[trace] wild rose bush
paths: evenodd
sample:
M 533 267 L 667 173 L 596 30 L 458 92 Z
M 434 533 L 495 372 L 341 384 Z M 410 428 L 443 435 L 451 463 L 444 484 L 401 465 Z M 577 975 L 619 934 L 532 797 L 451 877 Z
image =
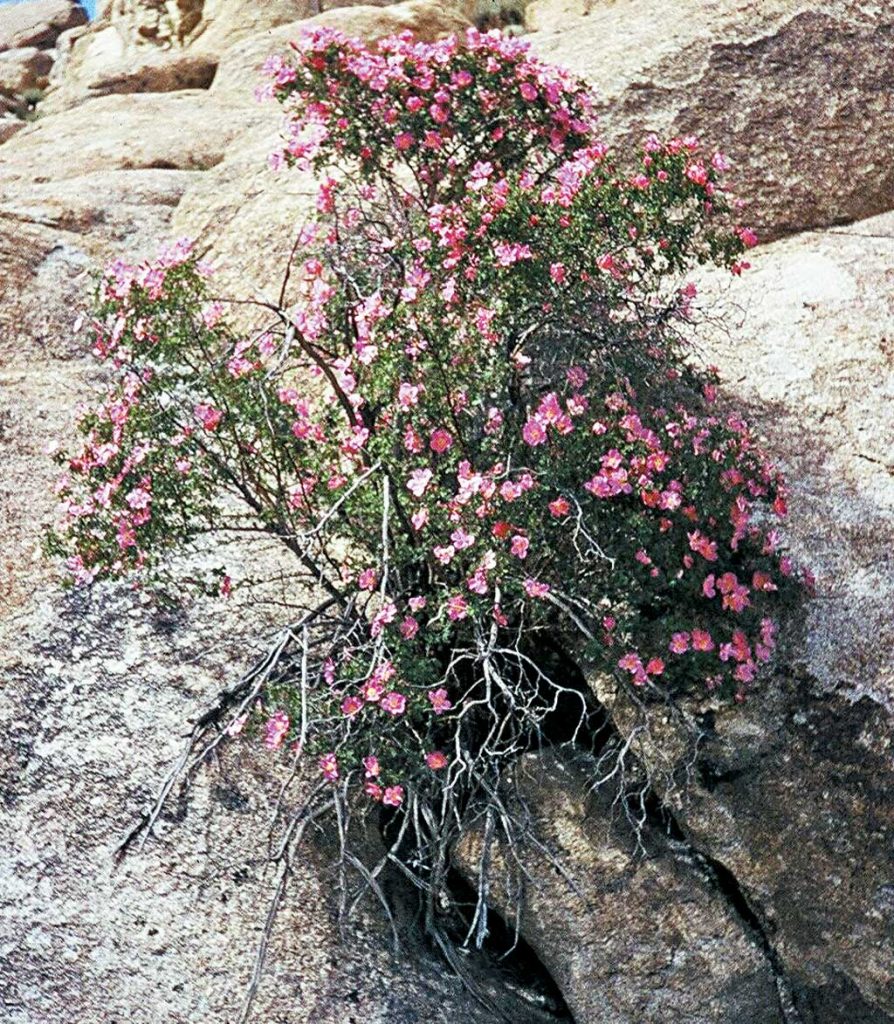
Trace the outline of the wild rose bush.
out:
M 689 267 L 710 261 L 740 273 L 752 233 L 734 223 L 735 206 L 722 187 L 723 155 L 701 153 L 696 139 L 649 140 L 630 166 L 600 143 L 586 86 L 534 58 L 522 43 L 476 33 L 430 45 L 397 36 L 374 48 L 319 30 L 269 65 L 271 94 L 284 104 L 288 128 L 274 165 L 312 166 L 322 175 L 316 224 L 302 231 L 290 280 L 300 282 L 300 301 L 268 308 L 277 325 L 244 334 L 232 328 L 207 270 L 182 242 L 151 264 L 110 266 L 100 286 L 95 352 L 111 366 L 115 382 L 107 398 L 82 417 L 83 448 L 65 459 L 64 521 L 54 541 L 78 583 L 116 576 L 162 577 L 184 544 L 233 531 L 276 537 L 294 555 L 321 599 L 287 638 L 294 655 L 241 696 L 225 728 L 232 734 L 257 721 L 269 749 L 291 748 L 317 761 L 325 798 L 401 808 L 400 857 L 435 895 L 451 842 L 469 816 L 493 807 L 502 770 L 540 739 L 544 720 L 570 698 L 584 729 L 591 700 L 553 670 L 546 652 L 572 642 L 589 665 L 613 674 L 643 701 L 707 694 L 742 700 L 774 652 L 780 612 L 797 585 L 775 523 L 786 513 L 785 487 L 740 416 L 716 407 L 716 378 L 691 362 L 688 329 L 694 290 L 682 277 Z M 223 566 L 213 586 L 231 586 Z

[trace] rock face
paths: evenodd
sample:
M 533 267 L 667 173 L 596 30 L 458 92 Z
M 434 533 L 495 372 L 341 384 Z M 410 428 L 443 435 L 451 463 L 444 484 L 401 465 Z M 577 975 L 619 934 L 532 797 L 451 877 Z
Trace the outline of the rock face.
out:
M 162 823 L 159 838 L 114 870 L 114 845 L 141 809 L 180 744 L 186 719 L 226 680 L 234 664 L 249 659 L 257 644 L 239 633 L 237 608 L 221 608 L 211 633 L 198 621 L 146 617 L 146 608 L 121 593 L 89 603 L 56 600 L 30 612 L 27 636 L 5 647 L 0 722 L 0 797 L 6 822 L 0 840 L 0 995 L 7 1024 L 188 1021 L 233 1022 L 237 1017 L 276 876 L 264 866 L 265 837 L 278 789 L 290 769 L 284 762 L 251 769 L 236 750 L 211 772 L 202 772 L 193 796 Z M 479 1005 L 418 943 L 393 954 L 387 926 L 372 910 L 362 914 L 345 946 L 331 917 L 331 850 L 302 846 L 287 899 L 274 934 L 269 970 L 258 995 L 253 1020 L 299 1024 L 416 1024 L 420 1021 L 460 1020 L 475 1024 L 497 1024 L 501 1018 Z M 562 1018 L 531 1005 L 495 980 L 483 978 L 489 996 L 518 1024 L 560 1024 Z
M 25 122 L 20 119 L 13 114 L 2 114 L 0 117 L 0 144 L 11 138 L 25 127 Z
M 309 27 L 317 25 L 338 28 L 347 34 L 371 41 L 396 32 L 409 31 L 421 38 L 429 41 L 450 33 L 463 31 L 471 23 L 459 3 L 435 2 L 431 0 L 409 0 L 384 10 L 375 5 L 350 5 L 350 7 L 328 9 L 307 22 Z
M 889 895 L 894 869 L 894 808 L 891 801 L 894 694 L 894 636 L 890 606 L 894 577 L 891 544 L 894 515 L 894 383 L 893 214 L 886 214 L 847 227 L 793 238 L 756 250 L 751 271 L 732 290 L 712 274 L 703 283 L 703 301 L 732 327 L 707 338 L 706 357 L 717 363 L 783 463 L 793 488 L 788 534 L 795 553 L 815 569 L 818 595 L 808 606 L 803 641 L 788 657 L 797 677 L 786 676 L 738 714 L 717 715 L 711 744 L 703 752 L 703 781 L 681 814 L 695 841 L 725 863 L 745 887 L 765 920 L 787 970 L 798 982 L 808 1021 L 885 1020 L 894 1017 L 894 912 Z
M 814 569 L 820 596 L 809 605 L 806 644 L 797 661 L 827 689 L 875 699 L 894 713 L 894 626 L 889 605 L 894 579 L 891 543 L 894 501 L 894 214 L 889 213 L 842 228 L 807 234 L 754 250 L 751 269 L 732 285 L 724 275 L 712 274 L 701 277 L 702 303 L 726 327 L 701 330 L 706 359 L 719 367 L 735 400 L 746 405 L 787 474 L 793 491 L 788 532 L 795 553 Z
M 25 47 L 50 48 L 61 33 L 87 22 L 86 10 L 76 0 L 28 0 L 28 2 L 4 5 L 0 9 L 0 51 Z
M 0 6 L 0 144 L 18 132 L 23 120 L 33 115 L 34 104 L 47 86 L 55 58 L 55 46 L 61 33 L 75 30 L 87 21 L 86 11 L 75 0 L 31 0 L 31 2 Z
M 0 93 L 12 97 L 20 95 L 29 89 L 42 89 L 47 85 L 49 72 L 53 65 L 53 59 L 50 54 L 35 47 L 21 47 L 0 52 Z
M 263 3 L 245 5 L 237 0 L 184 0 L 176 5 L 142 0 L 118 0 L 107 5 L 102 17 L 72 43 L 54 81 L 55 90 L 47 108 L 57 110 L 76 105 L 89 96 L 118 92 L 167 91 L 182 88 L 207 88 L 213 78 L 217 62 L 224 51 L 242 39 L 266 33 L 277 26 L 309 18 L 329 6 L 316 0 L 267 0 Z
M 816 1024 L 894 1019 L 894 912 L 889 895 L 894 868 L 894 807 L 891 802 L 894 689 L 890 603 L 894 582 L 891 541 L 894 506 L 894 417 L 892 413 L 894 302 L 891 297 L 894 215 L 887 214 L 846 227 L 788 239 L 754 250 L 753 267 L 734 287 L 714 273 L 702 277 L 702 302 L 727 328 L 705 333 L 705 358 L 717 364 L 783 464 L 793 488 L 788 538 L 797 555 L 816 571 L 818 597 L 807 604 L 805 625 L 788 654 L 789 671 L 759 691 L 743 708 L 703 708 L 687 721 L 704 734 L 688 796 L 675 811 L 695 846 L 726 866 L 742 887 L 791 982 L 802 1019 Z M 661 790 L 688 754 L 685 726 L 664 723 L 657 711 L 648 717 L 653 737 L 637 751 Z M 612 685 L 595 679 L 597 694 L 625 733 L 638 717 Z
M 171 92 L 185 89 L 207 89 L 213 80 L 217 65 L 216 58 L 208 54 L 185 52 L 149 52 L 135 54 L 116 62 L 87 83 L 87 89 L 91 95 L 101 95 L 113 93 Z
M 199 98 L 205 94 L 194 91 L 181 91 L 168 95 L 144 94 L 100 97 L 64 115 L 42 118 L 26 128 L 4 149 L 4 162 L 0 170 L 0 181 L 23 184 L 60 180 L 106 169 L 206 169 L 220 162 L 228 145 L 241 126 L 232 122 L 226 109 L 199 106 Z M 69 155 L 66 161 L 58 161 L 56 156 L 60 148 Z
M 894 82 L 894 8 L 849 0 L 818 4 L 805 0 L 670 0 L 644 8 L 637 0 L 585 4 L 582 0 L 539 0 L 529 9 L 529 23 L 538 30 L 529 38 L 538 52 L 590 80 L 601 96 L 606 137 L 615 142 L 639 143 L 649 131 L 667 134 L 695 134 L 726 152 L 733 162 L 736 189 L 746 202 L 742 215 L 764 238 L 862 219 L 890 208 L 894 185 L 894 169 L 886 158 L 894 122 L 890 97 Z
M 460 842 L 459 861 L 473 885 L 482 857 L 491 860 L 493 906 L 519 928 L 559 984 L 577 1024 L 732 1024 L 743 1021 L 765 1024 L 784 1021 L 772 969 L 758 941 L 722 893 L 716 881 L 673 849 L 661 832 L 647 825 L 640 838 L 646 852 L 637 852 L 637 838 L 606 789 L 589 793 L 587 765 L 573 766 L 551 754 L 522 757 L 513 779 L 511 808 L 533 831 L 549 855 L 530 845 L 522 849 L 518 866 L 500 837 L 487 842 L 482 831 L 470 833 Z
M 116 92 L 169 91 L 181 88 L 207 88 L 213 78 L 218 57 L 223 50 L 237 39 L 314 13 L 312 0 L 271 0 L 262 4 L 243 5 L 232 0 L 185 0 L 177 5 L 136 0 L 117 0 L 106 5 L 101 17 L 86 31 L 70 41 L 53 81 L 54 89 L 47 108 L 57 110 L 72 106 L 91 96 Z
M 734 399 L 762 429 L 792 481 L 790 543 L 817 571 L 819 593 L 784 673 L 742 709 L 696 708 L 678 722 L 652 715 L 636 754 L 675 814 L 675 839 L 648 828 L 647 858 L 632 858 L 627 836 L 576 772 L 529 760 L 522 783 L 533 816 L 582 894 L 576 896 L 547 863 L 532 858 L 519 920 L 522 933 L 558 982 L 579 1024 L 668 1021 L 810 1024 L 883 1024 L 894 1019 L 894 823 L 892 815 L 892 444 L 894 213 L 856 220 L 894 206 L 891 160 L 892 16 L 889 4 L 795 0 L 534 0 L 525 13 L 536 52 L 589 77 L 602 96 L 605 133 L 622 143 L 647 131 L 696 132 L 731 154 L 749 217 L 767 237 L 816 228 L 754 251 L 754 269 L 736 281 L 700 274 L 702 300 L 730 326 L 702 334 L 706 358 L 721 368 Z M 258 849 L 279 775 L 236 749 L 198 778 L 195 798 L 142 854 L 112 874 L 108 852 L 165 769 L 184 723 L 256 648 L 258 610 L 232 603 L 207 616 L 155 617 L 122 592 L 75 600 L 59 595 L 38 555 L 39 527 L 51 517 L 53 468 L 41 451 L 61 433 L 96 373 L 75 323 L 89 299 L 92 270 L 112 257 L 141 258 L 172 237 L 188 233 L 220 268 L 220 286 L 249 294 L 272 289 L 315 191 L 311 177 L 268 171 L 279 111 L 252 100 L 258 66 L 313 18 L 370 38 L 407 27 L 431 39 L 479 17 L 480 4 L 218 0 L 112 0 L 89 28 L 75 3 L 34 0 L 0 10 L 0 77 L 25 90 L 24 66 L 40 88 L 51 46 L 60 54 L 36 123 L 0 118 L 0 633 L 0 768 L 8 827 L 0 832 L 0 1000 L 12 1024 L 196 1021 L 218 1024 L 235 1019 L 269 888 Z M 356 944 L 342 949 L 330 918 L 325 851 L 309 847 L 276 933 L 256 1019 L 291 1023 L 494 1021 L 413 941 L 400 959 L 388 953 L 388 929 L 371 908 L 359 921 Z M 526 1024 L 567 1021 L 567 1014 L 482 962 L 472 971 L 509 1018 Z M 667 784 L 688 759 L 683 723 L 704 732 L 685 802 Z M 630 726 L 632 711 L 605 681 L 593 684 L 619 730 Z M 493 905 L 510 916 L 514 901 L 496 886 Z
M 595 678 L 592 685 L 623 736 L 636 726 L 642 730 L 635 749 L 658 794 L 672 804 L 677 821 L 691 846 L 717 863 L 734 879 L 778 966 L 795 1008 L 787 1019 L 805 1024 L 843 1024 L 855 1020 L 883 1024 L 894 1019 L 894 990 L 891 985 L 891 964 L 894 960 L 894 914 L 890 881 L 894 874 L 894 807 L 889 796 L 894 778 L 890 754 L 892 731 L 890 714 L 866 696 L 854 703 L 839 693 L 822 693 L 807 681 L 783 675 L 765 686 L 745 708 L 703 707 L 670 724 L 662 708 L 640 713 L 612 683 Z M 688 771 L 689 783 L 684 792 L 668 786 Z M 697 755 L 686 743 L 700 735 Z

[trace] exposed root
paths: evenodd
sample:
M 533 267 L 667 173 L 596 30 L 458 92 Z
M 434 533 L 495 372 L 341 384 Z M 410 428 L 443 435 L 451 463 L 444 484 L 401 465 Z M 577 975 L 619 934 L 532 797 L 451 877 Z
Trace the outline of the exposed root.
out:
M 252 666 L 236 684 L 221 691 L 215 701 L 196 720 L 181 753 L 164 779 L 153 800 L 142 813 L 138 820 L 122 839 L 114 851 L 115 862 L 119 863 L 128 852 L 132 844 L 138 841 L 137 849 L 142 849 L 153 830 L 174 788 L 180 780 L 181 794 L 187 788 L 194 772 L 232 732 L 235 725 L 261 695 L 293 646 L 299 642 L 297 631 L 306 629 L 308 625 L 318 619 L 337 603 L 334 597 L 318 606 L 297 622 L 282 630 L 266 655 Z M 213 738 L 205 742 L 211 733 Z

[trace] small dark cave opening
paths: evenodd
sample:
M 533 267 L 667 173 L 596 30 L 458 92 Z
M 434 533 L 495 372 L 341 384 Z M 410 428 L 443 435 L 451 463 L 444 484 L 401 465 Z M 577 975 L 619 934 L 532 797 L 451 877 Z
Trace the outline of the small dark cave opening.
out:
M 613 729 L 606 712 L 597 701 L 578 662 L 570 655 L 557 636 L 545 632 L 539 636 L 537 650 L 531 653 L 532 658 L 544 675 L 564 687 L 564 691 L 557 695 L 554 708 L 543 719 L 538 743 L 532 745 L 531 750 L 571 745 L 579 752 L 598 755 L 613 734 Z M 550 699 L 547 684 L 541 682 L 540 695 L 545 700 Z
M 501 987 L 509 990 L 556 1024 L 574 1024 L 574 1018 L 557 983 L 536 952 L 504 917 L 489 907 L 487 914 L 487 931 L 480 950 L 469 950 L 464 954 L 480 958 L 480 963 Z M 455 906 L 454 922 L 449 930 L 449 937 L 461 949 L 474 913 L 477 899 L 476 891 L 457 870 L 451 870 L 447 879 L 447 885 Z

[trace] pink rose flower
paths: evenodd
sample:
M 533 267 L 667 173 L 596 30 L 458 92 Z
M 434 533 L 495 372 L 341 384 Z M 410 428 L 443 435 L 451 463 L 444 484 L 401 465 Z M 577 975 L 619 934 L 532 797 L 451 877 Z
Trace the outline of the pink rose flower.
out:
M 534 417 L 525 423 L 522 433 L 523 439 L 525 443 L 532 447 L 537 446 L 545 442 L 547 436 L 546 431 L 542 423 Z
M 713 650 L 715 645 L 709 632 L 699 629 L 693 629 L 691 636 L 693 650 L 697 651 L 708 652 Z
M 320 756 L 319 763 L 320 770 L 327 781 L 334 782 L 339 778 L 339 769 L 336 755 L 332 752 Z
M 278 710 L 267 721 L 266 726 L 265 745 L 270 749 L 278 749 L 282 744 L 290 728 L 290 720 L 288 715 L 282 710 Z
M 416 469 L 410 474 L 410 478 L 407 484 L 407 489 L 418 498 L 421 498 L 428 486 L 432 478 L 433 474 L 431 470 L 427 469 Z
M 711 540 L 702 534 L 699 530 L 688 533 L 689 546 L 692 550 L 702 555 L 702 557 L 709 561 L 716 561 L 718 556 L 716 542 Z
M 356 695 L 350 695 L 344 699 L 341 705 L 342 713 L 347 717 L 351 717 L 358 713 L 364 707 L 364 702 L 362 698 Z
M 551 514 L 556 518 L 563 517 L 569 513 L 570 509 L 570 503 L 563 497 L 561 496 L 551 501 L 548 506 Z
M 370 702 L 375 702 L 380 700 L 384 692 L 384 685 L 380 680 L 372 678 L 366 682 L 361 686 L 360 694 L 365 701 Z
M 385 788 L 382 799 L 382 803 L 388 806 L 397 807 L 402 804 L 404 797 L 404 788 L 400 785 L 397 785 Z
M 194 407 L 194 412 L 206 431 L 212 432 L 218 427 L 224 415 L 222 411 L 207 404 L 199 404 Z
M 442 428 L 438 428 L 432 432 L 429 443 L 431 450 L 438 454 L 443 454 L 453 445 L 453 437 L 448 431 Z
M 444 687 L 428 692 L 428 698 L 436 715 L 440 715 L 449 710 L 454 706 L 449 699 L 447 691 Z
M 457 528 L 451 535 L 451 541 L 456 551 L 463 550 L 473 545 L 475 540 L 475 536 L 466 532 L 461 528 Z
M 358 578 L 358 587 L 362 590 L 371 591 L 375 589 L 377 582 L 377 575 L 375 569 L 371 568 L 367 568 L 361 572 Z
M 686 653 L 689 649 L 690 636 L 688 632 L 675 632 L 672 637 L 669 645 L 669 649 L 672 653 L 679 654 Z
M 406 697 L 400 693 L 393 691 L 383 697 L 380 702 L 380 707 L 389 714 L 396 717 L 404 713 L 406 706 Z
M 446 606 L 449 619 L 453 621 L 460 621 L 466 618 L 468 614 L 469 606 L 465 599 L 462 595 L 453 595 L 448 600 Z

